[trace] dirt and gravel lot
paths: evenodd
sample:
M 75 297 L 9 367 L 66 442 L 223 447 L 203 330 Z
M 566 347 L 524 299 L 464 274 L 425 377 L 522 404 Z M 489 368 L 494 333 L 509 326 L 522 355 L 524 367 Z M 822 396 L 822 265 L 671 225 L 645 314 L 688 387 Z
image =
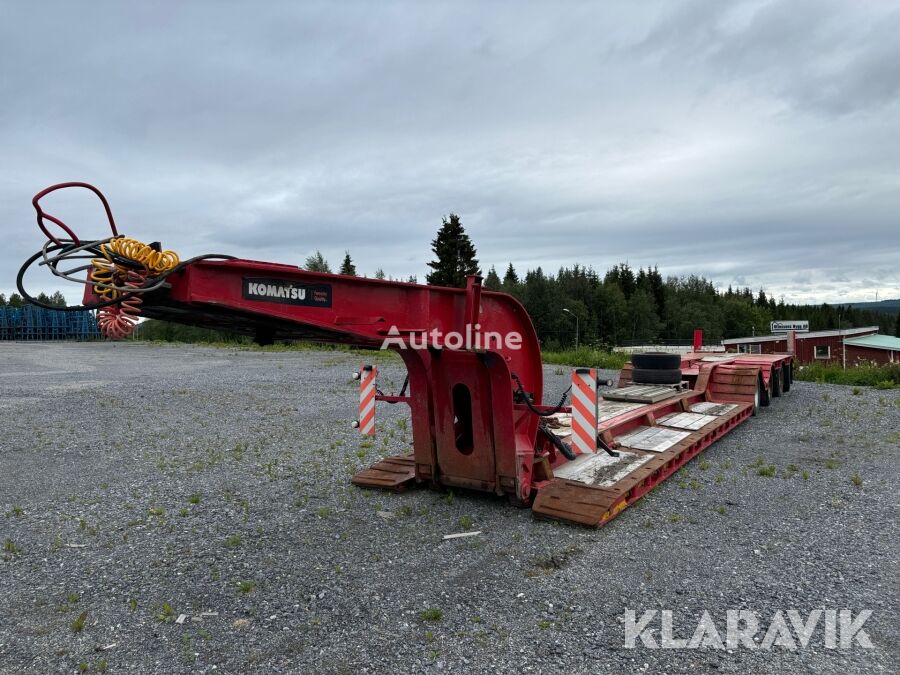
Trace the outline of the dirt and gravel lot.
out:
M 900 454 L 900 392 L 796 383 L 790 394 L 721 441 L 612 524 L 598 531 L 534 520 L 531 513 L 485 495 L 415 490 L 399 495 L 356 489 L 349 476 L 384 455 L 405 451 L 410 435 L 406 407 L 379 405 L 380 433 L 370 444 L 349 427 L 356 414 L 356 385 L 348 379 L 361 357 L 343 352 L 251 352 L 197 347 L 130 344 L 0 344 L 0 510 L 0 670 L 4 673 L 140 672 L 632 672 L 900 672 L 897 491 Z M 726 609 L 754 610 L 765 628 L 776 611 L 798 610 L 804 617 L 814 608 L 872 610 L 865 627 L 873 648 L 826 649 L 820 629 L 805 649 L 672 649 L 626 648 L 623 624 L 625 610 L 673 610 L 676 637 L 690 637 L 705 609 L 725 637 Z M 398 388 L 403 376 L 400 361 L 377 354 L 383 390 Z M 548 366 L 549 398 L 557 398 L 568 378 L 564 370 Z M 482 531 L 479 537 L 442 541 L 467 526 Z

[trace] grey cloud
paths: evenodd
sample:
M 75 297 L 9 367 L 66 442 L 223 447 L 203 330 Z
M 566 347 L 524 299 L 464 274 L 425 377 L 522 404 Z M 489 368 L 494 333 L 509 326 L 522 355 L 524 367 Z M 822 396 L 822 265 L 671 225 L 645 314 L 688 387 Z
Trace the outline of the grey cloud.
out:
M 542 4 L 331 3 L 269 3 L 262 9 L 245 3 L 199 3 L 162 5 L 6 3 L 0 23 L 0 221 L 9 237 L 0 255 L 0 291 L 10 293 L 17 264 L 41 244 L 30 208 L 30 195 L 51 182 L 76 178 L 95 182 L 107 193 L 124 233 L 147 240 L 160 239 L 186 256 L 212 251 L 298 264 L 319 248 L 335 266 L 348 248 L 362 271 L 424 277 L 430 242 L 444 214 L 459 212 L 478 249 L 482 266 L 555 269 L 578 262 L 600 270 L 625 259 L 634 267 L 658 265 L 664 274 L 692 273 L 801 300 L 900 295 L 896 215 L 900 210 L 900 117 L 898 113 L 898 13 L 879 5 L 796 2 L 570 3 L 565 10 Z M 86 233 L 103 233 L 98 206 L 74 194 L 52 202 Z M 35 279 L 36 288 L 53 289 L 52 280 Z

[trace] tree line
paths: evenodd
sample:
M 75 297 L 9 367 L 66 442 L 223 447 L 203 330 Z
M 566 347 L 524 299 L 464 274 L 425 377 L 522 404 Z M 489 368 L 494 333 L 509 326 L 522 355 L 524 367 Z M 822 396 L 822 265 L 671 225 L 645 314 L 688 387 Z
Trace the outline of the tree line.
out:
M 544 347 L 550 349 L 566 348 L 574 343 L 576 326 L 581 344 L 602 346 L 663 341 L 690 341 L 696 328 L 701 328 L 708 343 L 730 338 L 768 334 L 772 320 L 809 320 L 810 331 L 880 325 L 882 332 L 900 332 L 900 313 L 896 317 L 876 311 L 855 309 L 848 306 L 791 304 L 768 296 L 762 288 L 755 294 L 749 287 L 718 289 L 710 280 L 698 275 L 663 277 L 657 267 L 632 269 L 627 262 L 617 264 L 603 274 L 584 266 L 561 267 L 555 274 L 546 273 L 542 267 L 520 274 L 510 262 L 501 278 L 493 266 L 484 277 L 484 288 L 509 293 L 521 301 L 530 315 Z M 426 277 L 428 284 L 463 288 L 467 274 L 481 274 L 476 249 L 456 213 L 445 217 L 431 246 L 435 259 L 427 263 L 431 270 Z M 307 260 L 306 269 L 327 272 L 331 269 L 319 251 Z M 356 275 L 356 269 L 347 251 L 339 273 Z M 376 277 L 385 278 L 380 269 Z
M 38 301 L 58 307 L 66 307 L 67 303 L 63 295 L 60 291 L 56 291 L 51 295 L 41 292 L 35 297 Z M 12 293 L 8 300 L 4 294 L 0 293 L 0 308 L 6 307 L 15 308 L 20 308 L 28 304 L 18 293 Z

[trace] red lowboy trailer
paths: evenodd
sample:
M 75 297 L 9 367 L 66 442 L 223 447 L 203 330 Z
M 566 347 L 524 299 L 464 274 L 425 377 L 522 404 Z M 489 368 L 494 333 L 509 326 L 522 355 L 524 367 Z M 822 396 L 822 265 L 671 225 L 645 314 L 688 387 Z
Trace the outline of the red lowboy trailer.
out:
M 413 452 L 386 458 L 352 478 L 355 485 L 401 490 L 415 484 L 493 492 L 544 517 L 597 526 L 604 524 L 791 385 L 792 356 L 686 354 L 659 372 L 625 365 L 617 389 L 604 389 L 592 369 L 577 369 L 573 375 L 572 406 L 543 404 L 543 373 L 538 338 L 524 308 L 513 296 L 482 290 L 480 277 L 469 277 L 465 290 L 312 272 L 290 265 L 208 256 L 180 262 L 174 254 L 119 237 L 107 208 L 113 237 L 82 243 L 61 221 L 43 212 L 37 202 L 54 186 L 35 197 L 39 225 L 50 241 L 22 267 L 19 289 L 28 298 L 21 281 L 28 266 L 40 259 L 55 275 L 86 283 L 84 307 L 101 307 L 107 332 L 118 337 L 129 331 L 136 314 L 198 326 L 226 329 L 254 336 L 259 341 L 301 339 L 377 349 L 386 344 L 400 355 L 408 371 L 408 391 L 396 396 L 375 395 L 374 399 L 406 403 L 411 409 Z M 370 423 L 374 371 L 365 369 L 361 374 L 361 414 L 357 424 L 367 433 L 373 429 Z M 60 239 L 47 232 L 44 217 L 64 229 L 70 238 Z M 60 271 L 62 261 L 91 257 L 91 264 Z M 633 358 L 653 362 L 653 354 Z

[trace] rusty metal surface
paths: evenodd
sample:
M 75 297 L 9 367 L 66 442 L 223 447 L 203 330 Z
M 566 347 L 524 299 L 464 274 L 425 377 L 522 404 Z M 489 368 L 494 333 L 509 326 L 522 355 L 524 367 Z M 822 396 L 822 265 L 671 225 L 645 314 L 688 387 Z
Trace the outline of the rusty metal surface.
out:
M 354 475 L 351 480 L 353 484 L 362 487 L 370 487 L 396 491 L 403 491 L 415 477 L 415 461 L 412 455 L 394 456 L 385 458 L 374 465 Z

